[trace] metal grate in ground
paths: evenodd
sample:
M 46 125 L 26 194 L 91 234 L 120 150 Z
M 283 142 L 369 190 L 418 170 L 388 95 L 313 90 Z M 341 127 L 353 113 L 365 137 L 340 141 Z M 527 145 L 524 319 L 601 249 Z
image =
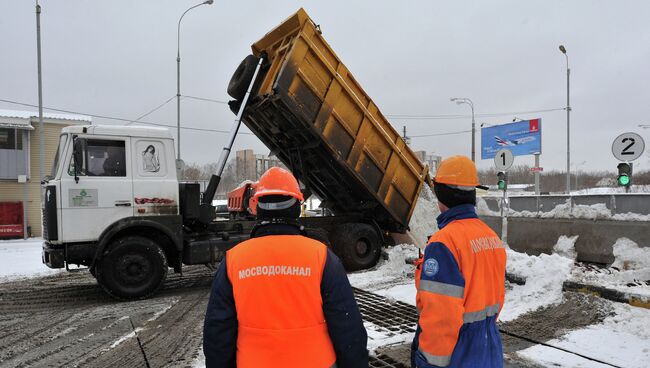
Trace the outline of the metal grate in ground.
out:
M 371 356 L 369 360 L 369 367 L 374 368 L 408 368 L 407 366 L 401 363 L 396 361 L 390 357 L 384 354 L 381 354 L 377 356 Z
M 418 318 L 417 310 L 414 306 L 398 301 L 390 301 L 385 297 L 355 288 L 354 291 L 357 302 L 364 321 L 367 321 L 394 334 L 415 333 L 415 328 Z

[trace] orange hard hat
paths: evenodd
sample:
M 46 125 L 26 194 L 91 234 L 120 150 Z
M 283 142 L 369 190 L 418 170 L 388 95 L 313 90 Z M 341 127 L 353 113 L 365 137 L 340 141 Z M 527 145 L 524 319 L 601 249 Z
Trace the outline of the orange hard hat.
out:
M 477 187 L 482 187 L 479 183 L 477 170 L 475 164 L 468 157 L 460 155 L 455 155 L 441 161 L 434 179 L 434 182 L 448 185 L 462 189 L 468 190 Z
M 304 200 L 303 195 L 300 189 L 298 182 L 292 173 L 279 167 L 272 167 L 263 174 L 258 181 L 254 197 L 255 202 L 261 197 L 269 195 L 278 195 L 289 196 L 298 199 L 300 202 Z

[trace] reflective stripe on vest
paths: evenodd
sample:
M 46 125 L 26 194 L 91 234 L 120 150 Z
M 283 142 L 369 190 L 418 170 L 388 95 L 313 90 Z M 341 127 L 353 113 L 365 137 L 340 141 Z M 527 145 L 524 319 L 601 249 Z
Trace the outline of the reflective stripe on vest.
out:
M 491 305 L 481 310 L 474 312 L 463 313 L 463 322 L 468 323 L 480 321 L 484 320 L 488 317 L 490 317 L 495 315 L 499 312 L 500 306 L 497 302 L 497 304 Z
M 445 367 L 449 365 L 451 361 L 451 355 L 447 356 L 439 356 L 430 354 L 426 352 L 421 349 L 418 349 L 418 350 L 426 360 L 428 364 L 435 365 L 433 366 Z
M 318 368 L 334 367 L 336 357 L 323 314 L 320 287 L 324 265 L 327 258 L 327 247 L 320 242 L 298 235 L 270 235 L 244 241 L 226 253 L 226 262 L 229 279 L 232 285 L 238 321 L 237 368 L 282 367 L 306 366 Z
M 430 280 L 420 280 L 418 290 L 425 291 L 437 294 L 442 295 L 458 298 L 463 298 L 464 294 L 464 287 Z

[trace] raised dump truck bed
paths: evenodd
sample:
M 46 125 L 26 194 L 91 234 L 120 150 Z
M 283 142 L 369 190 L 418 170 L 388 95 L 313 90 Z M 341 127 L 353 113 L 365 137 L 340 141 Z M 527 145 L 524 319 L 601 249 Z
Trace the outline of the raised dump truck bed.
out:
M 421 188 L 429 169 L 419 160 L 361 87 L 324 39 L 318 26 L 312 21 L 304 10 L 300 10 L 252 45 L 253 55 L 244 60 L 230 82 L 229 93 L 237 100 L 242 100 L 245 89 L 252 77 L 257 58 L 266 57 L 265 66 L 257 78 L 251 99 L 242 120 L 294 173 L 308 190 L 324 199 L 324 206 L 332 210 L 335 215 L 358 215 L 375 221 L 383 230 L 401 232 L 406 230 Z

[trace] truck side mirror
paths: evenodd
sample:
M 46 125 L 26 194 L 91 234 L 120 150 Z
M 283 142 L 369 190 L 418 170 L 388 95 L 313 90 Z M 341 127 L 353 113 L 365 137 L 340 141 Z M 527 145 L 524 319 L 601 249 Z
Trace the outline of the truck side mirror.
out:
M 73 138 L 73 151 L 72 155 L 74 167 L 74 175 L 75 183 L 79 183 L 79 179 L 78 175 L 83 164 L 83 139 L 78 139 L 75 135 Z

